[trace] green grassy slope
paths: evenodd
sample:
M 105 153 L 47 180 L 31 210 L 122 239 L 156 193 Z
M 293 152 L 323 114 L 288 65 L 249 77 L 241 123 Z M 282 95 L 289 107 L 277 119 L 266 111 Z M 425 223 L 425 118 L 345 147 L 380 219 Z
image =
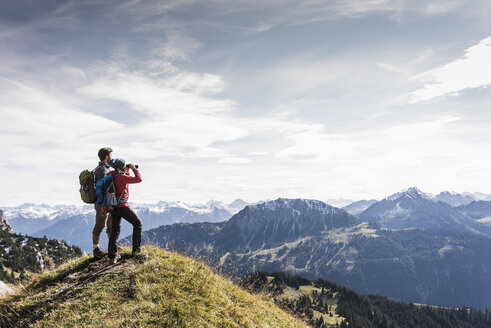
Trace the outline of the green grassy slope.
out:
M 22 290 L 0 300 L 0 327 L 203 327 L 307 327 L 307 325 L 285 312 L 264 296 L 252 295 L 214 272 L 204 264 L 175 253 L 147 246 L 139 256 L 130 259 L 129 250 L 123 249 L 123 259 L 115 265 L 110 265 L 107 259 L 95 262 L 91 256 L 84 256 L 63 265 L 57 269 L 40 275 Z

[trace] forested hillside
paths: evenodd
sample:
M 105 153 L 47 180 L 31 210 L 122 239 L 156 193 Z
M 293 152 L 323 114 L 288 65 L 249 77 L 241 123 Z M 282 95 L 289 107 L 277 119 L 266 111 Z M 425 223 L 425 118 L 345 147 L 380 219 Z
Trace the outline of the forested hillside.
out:
M 41 272 L 42 269 L 51 268 L 70 259 L 81 255 L 81 250 L 77 247 L 72 247 L 62 241 L 44 238 L 36 238 L 17 234 L 13 232 L 7 222 L 3 217 L 3 212 L 0 210 L 0 280 L 10 283 L 15 283 L 25 278 L 28 272 Z
M 491 327 L 491 310 L 481 311 L 467 307 L 455 308 L 448 308 L 394 301 L 382 296 L 370 295 L 365 296 L 326 280 L 320 279 L 312 281 L 299 276 L 293 276 L 280 272 L 269 273 L 261 271 L 257 271 L 241 280 L 240 284 L 251 291 L 258 293 L 265 293 L 273 298 L 278 305 L 305 320 L 315 327 L 349 327 L 380 328 L 446 328 L 451 327 L 470 328 Z

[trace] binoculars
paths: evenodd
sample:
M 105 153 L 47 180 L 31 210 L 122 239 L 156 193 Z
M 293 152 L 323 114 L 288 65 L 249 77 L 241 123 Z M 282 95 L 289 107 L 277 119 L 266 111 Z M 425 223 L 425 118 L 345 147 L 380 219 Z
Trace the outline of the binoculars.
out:
M 136 169 L 138 169 L 139 166 L 135 164 L 133 164 Z M 127 165 L 131 164 L 131 163 L 127 164 L 126 163 L 125 167 L 130 167 Z

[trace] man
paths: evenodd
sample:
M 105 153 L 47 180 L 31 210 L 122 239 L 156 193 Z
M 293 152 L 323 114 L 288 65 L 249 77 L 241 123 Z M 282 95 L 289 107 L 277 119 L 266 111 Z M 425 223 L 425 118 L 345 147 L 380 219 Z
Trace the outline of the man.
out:
M 106 231 L 109 240 L 111 229 L 111 219 L 109 214 L 105 214 L 101 211 L 99 206 L 96 201 L 94 205 L 96 212 L 96 220 L 95 225 L 93 229 L 92 235 L 93 241 L 93 253 L 94 257 L 98 259 L 102 258 L 105 254 L 99 247 L 99 243 L 100 235 L 105 226 L 107 226 Z M 110 169 L 109 161 L 112 159 L 111 154 L 113 149 L 106 147 L 102 148 L 98 151 L 98 156 L 100 161 L 97 167 L 94 171 L 95 179 L 95 183 L 99 180 L 106 176 Z

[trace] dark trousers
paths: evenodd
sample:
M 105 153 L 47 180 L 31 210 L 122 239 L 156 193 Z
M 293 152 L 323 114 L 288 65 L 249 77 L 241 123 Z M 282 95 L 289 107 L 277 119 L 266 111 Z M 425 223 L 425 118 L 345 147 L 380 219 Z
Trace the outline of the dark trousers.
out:
M 117 252 L 116 242 L 119 236 L 121 227 L 121 219 L 123 218 L 127 221 L 133 225 L 133 232 L 132 241 L 133 253 L 140 252 L 141 243 L 142 223 L 141 219 L 138 216 L 130 207 L 118 207 L 111 213 L 112 227 L 108 247 L 108 257 L 113 258 L 116 256 Z

